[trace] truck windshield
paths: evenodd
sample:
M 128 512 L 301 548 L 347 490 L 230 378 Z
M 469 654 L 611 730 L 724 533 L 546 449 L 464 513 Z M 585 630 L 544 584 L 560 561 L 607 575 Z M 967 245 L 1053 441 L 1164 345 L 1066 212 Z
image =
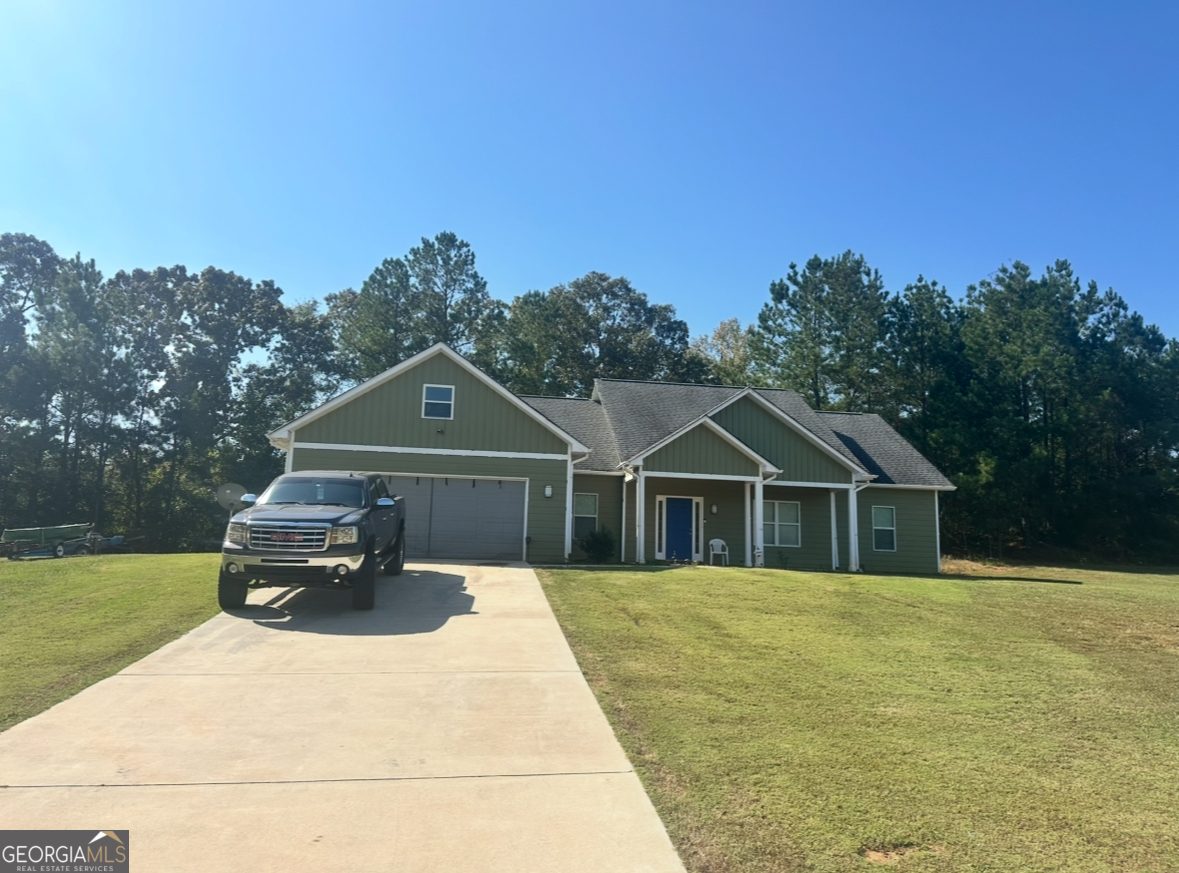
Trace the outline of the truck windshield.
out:
M 364 480 L 329 480 L 299 477 L 276 480 L 257 502 L 263 504 L 335 505 L 359 508 L 364 507 Z

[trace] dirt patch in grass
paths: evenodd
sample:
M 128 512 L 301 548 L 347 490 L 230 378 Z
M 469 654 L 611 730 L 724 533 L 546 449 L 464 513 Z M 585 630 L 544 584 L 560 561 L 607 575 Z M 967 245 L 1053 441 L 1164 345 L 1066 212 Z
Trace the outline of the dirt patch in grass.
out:
M 862 849 L 859 855 L 874 863 L 888 865 L 896 865 L 907 856 L 925 852 L 936 854 L 942 854 L 946 851 L 943 846 L 935 844 L 926 847 L 908 845 Z

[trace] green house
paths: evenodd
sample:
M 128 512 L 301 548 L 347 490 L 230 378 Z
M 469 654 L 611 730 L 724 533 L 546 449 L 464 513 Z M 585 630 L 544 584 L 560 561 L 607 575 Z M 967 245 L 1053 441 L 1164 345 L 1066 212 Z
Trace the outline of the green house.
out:
M 877 415 L 815 412 L 793 391 L 598 379 L 591 399 L 515 396 L 445 344 L 437 344 L 268 434 L 272 443 L 286 452 L 286 470 L 360 470 L 382 472 L 393 492 L 407 496 L 409 558 L 508 560 L 553 563 L 582 556 L 577 542 L 589 532 L 608 527 L 616 541 L 615 559 L 623 562 L 698 561 L 798 569 L 933 573 L 940 569 L 938 493 L 954 486 Z

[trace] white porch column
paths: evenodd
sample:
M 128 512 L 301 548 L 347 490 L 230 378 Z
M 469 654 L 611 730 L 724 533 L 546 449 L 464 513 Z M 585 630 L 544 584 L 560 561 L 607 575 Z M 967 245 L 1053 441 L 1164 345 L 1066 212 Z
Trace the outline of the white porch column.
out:
M 940 520 L 939 497 L 939 492 L 934 491 L 935 525 L 935 545 L 937 553 L 937 569 L 938 573 L 942 573 L 942 564 L 940 544 Z
M 859 572 L 859 543 L 858 520 L 857 491 L 854 485 L 848 492 L 849 520 L 849 570 L 853 572 Z
M 565 560 L 567 561 L 571 558 L 573 534 L 573 468 L 572 451 L 570 451 L 567 464 L 566 502 L 565 549 Z
M 624 476 L 622 484 L 621 516 L 620 533 L 620 563 L 625 563 L 626 548 L 625 547 L 626 514 L 627 504 L 626 495 L 628 482 Z
M 645 564 L 645 472 L 640 470 L 637 476 L 635 513 L 636 517 L 636 544 L 635 551 L 637 564 Z
M 832 562 L 832 570 L 839 570 L 839 553 L 837 523 L 837 506 L 836 491 L 832 488 L 829 492 L 830 498 L 830 514 L 831 536 Z
M 752 512 L 751 509 L 751 483 L 745 481 L 744 488 L 745 522 L 745 567 L 753 567 L 753 553 L 752 549 L 753 535 L 751 523 Z
M 754 553 L 756 566 L 765 566 L 764 553 L 764 484 L 760 476 L 754 484 L 754 532 L 756 547 Z

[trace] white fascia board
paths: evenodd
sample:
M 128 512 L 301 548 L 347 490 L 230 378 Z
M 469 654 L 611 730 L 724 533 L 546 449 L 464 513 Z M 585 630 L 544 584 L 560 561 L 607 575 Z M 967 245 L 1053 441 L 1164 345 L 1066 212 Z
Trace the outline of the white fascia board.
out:
M 851 483 L 830 483 L 816 482 L 794 481 L 768 480 L 763 483 L 767 486 L 833 489 L 849 490 L 854 487 Z
M 646 458 L 678 439 L 693 429 L 702 425 L 709 428 L 732 446 L 740 451 L 760 466 L 764 472 L 771 472 L 776 475 L 782 471 L 766 459 L 738 439 L 725 429 L 710 418 L 711 412 L 687 424 L 664 439 L 623 463 L 627 465 L 641 465 Z M 661 475 L 652 470 L 651 475 Z
M 874 489 L 895 489 L 918 490 L 948 492 L 957 490 L 957 486 L 950 485 L 946 486 L 936 486 L 914 485 L 871 482 L 867 486 Z
M 444 343 L 436 344 L 383 372 L 329 400 L 312 410 L 271 432 L 268 436 L 276 446 L 275 439 L 288 439 L 291 432 L 376 388 L 438 354 L 442 354 L 488 386 L 530 417 L 569 445 L 572 452 L 589 454 L 590 449 L 528 405 Z
M 642 473 L 647 480 L 664 478 L 702 480 L 730 481 L 755 483 L 762 480 L 756 476 L 742 476 L 722 474 L 705 474 L 670 472 L 648 471 Z
M 597 476 L 624 477 L 627 475 L 623 470 L 613 471 L 575 470 L 576 474 L 580 476 L 592 475 Z
M 411 454 L 495 458 L 550 460 L 569 461 L 568 454 L 518 452 L 410 447 L 307 442 L 295 442 L 294 447 L 298 449 L 317 449 L 347 451 L 359 451 L 394 454 Z
M 748 396 L 773 415 L 789 425 L 804 438 L 854 473 L 867 477 L 871 477 L 868 471 L 851 461 L 791 416 L 758 394 L 754 388 L 748 388 L 742 396 Z M 740 398 L 735 397 L 721 405 L 720 409 Z

